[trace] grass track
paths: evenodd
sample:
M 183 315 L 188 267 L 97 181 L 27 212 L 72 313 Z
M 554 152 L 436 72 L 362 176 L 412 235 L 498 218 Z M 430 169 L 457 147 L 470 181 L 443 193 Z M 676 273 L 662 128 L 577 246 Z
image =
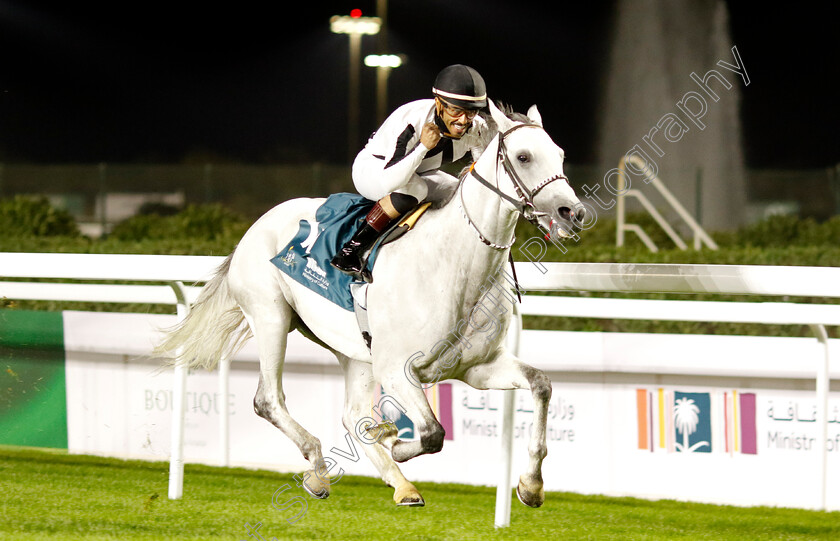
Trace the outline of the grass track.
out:
M 287 483 L 292 487 L 277 498 L 280 504 L 302 494 L 290 475 L 260 470 L 186 465 L 185 497 L 175 502 L 167 499 L 168 463 L 133 461 L 68 454 L 64 452 L 0 446 L 0 511 L 4 518 L 0 525 L 1 540 L 169 540 L 252 539 L 243 525 L 263 523 L 259 532 L 264 539 L 412 539 L 435 540 L 468 539 L 623 539 L 667 540 L 682 539 L 795 540 L 840 539 L 840 513 L 760 507 L 748 508 L 582 495 L 556 492 L 547 494 L 546 503 L 541 509 L 528 509 L 514 499 L 510 527 L 499 531 L 493 528 L 495 488 L 451 484 L 417 483 L 428 504 L 423 508 L 398 508 L 391 502 L 392 491 L 376 479 L 346 475 L 333 489 L 330 499 L 318 501 L 307 497 L 308 511 L 293 525 L 285 521 L 301 508 L 297 505 L 280 512 L 271 506 L 272 493 Z

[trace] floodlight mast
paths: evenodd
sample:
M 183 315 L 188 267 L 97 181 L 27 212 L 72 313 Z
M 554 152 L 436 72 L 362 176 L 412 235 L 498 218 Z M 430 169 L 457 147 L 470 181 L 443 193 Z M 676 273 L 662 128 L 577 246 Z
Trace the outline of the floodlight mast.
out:
M 357 151 L 359 123 L 359 80 L 361 39 L 362 35 L 376 35 L 380 30 L 382 20 L 378 17 L 361 17 L 361 10 L 353 9 L 350 16 L 333 16 L 330 20 L 330 28 L 333 33 L 348 34 L 350 42 L 349 53 L 350 59 L 348 110 L 348 160 L 351 164 Z

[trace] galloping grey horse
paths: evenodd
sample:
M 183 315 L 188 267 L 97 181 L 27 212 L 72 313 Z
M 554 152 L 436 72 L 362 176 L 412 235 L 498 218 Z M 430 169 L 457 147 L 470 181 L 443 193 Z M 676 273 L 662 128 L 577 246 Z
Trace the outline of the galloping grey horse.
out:
M 367 292 L 368 322 L 373 339 L 369 349 L 360 332 L 356 316 L 289 278 L 270 262 L 296 234 L 301 219 L 315 225 L 315 214 L 323 199 L 295 199 L 281 203 L 257 220 L 204 289 L 186 320 L 169 332 L 155 353 L 192 367 L 211 367 L 253 335 L 257 341 L 260 361 L 260 378 L 254 402 L 255 411 L 292 439 L 312 466 L 303 487 L 316 498 L 329 496 L 330 482 L 319 440 L 293 419 L 286 406 L 282 380 L 287 334 L 296 329 L 335 354 L 345 374 L 346 392 L 342 423 L 361 445 L 387 485 L 395 488 L 394 499 L 398 505 L 424 505 L 424 500 L 414 485 L 405 478 L 396 463 L 443 449 L 444 431 L 429 405 L 421 384 L 447 379 L 460 380 L 478 389 L 530 389 L 534 400 L 534 428 L 529 445 L 529 466 L 518 482 L 517 493 L 522 503 L 536 508 L 545 501 L 541 468 L 546 452 L 546 420 L 552 385 L 547 376 L 517 359 L 504 346 L 505 332 L 485 333 L 491 324 L 506 330 L 515 297 L 500 295 L 494 315 L 476 308 L 489 283 L 501 283 L 519 215 L 546 226 L 561 235 L 583 216 L 582 208 L 563 172 L 564 154 L 545 131 L 535 105 L 525 115 L 506 115 L 491 102 L 488 107 L 495 129 L 480 158 L 463 177 L 448 201 L 426 212 L 410 234 L 380 249 Z M 372 390 L 377 382 L 399 403 L 416 426 L 419 440 L 401 441 L 385 424 L 368 428 L 376 443 L 356 429 L 360 419 L 369 417 Z M 452 344 L 452 348 L 434 348 L 442 341 Z

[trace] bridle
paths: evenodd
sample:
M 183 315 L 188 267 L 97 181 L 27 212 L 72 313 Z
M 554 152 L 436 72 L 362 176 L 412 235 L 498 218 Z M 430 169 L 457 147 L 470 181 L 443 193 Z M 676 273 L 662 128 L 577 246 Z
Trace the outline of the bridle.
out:
M 550 215 L 537 210 L 534 201 L 535 196 L 550 183 L 561 179 L 569 181 L 565 175 L 559 174 L 546 178 L 531 190 L 524 184 L 507 156 L 505 140 L 511 133 L 521 128 L 533 128 L 544 129 L 540 126 L 535 124 L 519 124 L 500 134 L 496 159 L 496 182 L 495 186 L 481 176 L 474 168 L 474 164 L 470 166 L 468 173 L 462 178 L 462 185 L 467 176 L 472 176 L 484 186 L 512 205 L 527 221 L 539 227 L 539 218 Z M 460 186 L 460 193 L 462 213 L 469 224 L 476 232 L 481 242 L 497 250 L 508 250 L 515 242 L 515 234 L 507 245 L 499 245 L 486 238 L 471 219 L 466 209 L 463 197 L 463 186 Z M 500 164 L 511 180 L 518 199 L 516 199 L 501 191 L 498 185 Z

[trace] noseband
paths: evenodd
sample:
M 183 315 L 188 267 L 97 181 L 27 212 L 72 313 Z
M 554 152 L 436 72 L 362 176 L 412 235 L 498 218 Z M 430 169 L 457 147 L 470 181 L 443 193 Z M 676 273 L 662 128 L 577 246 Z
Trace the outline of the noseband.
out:
M 531 190 L 525 185 L 507 157 L 507 148 L 505 144 L 506 137 L 513 132 L 521 128 L 535 128 L 542 129 L 542 127 L 534 124 L 519 124 L 500 134 L 496 159 L 496 182 L 495 186 L 485 179 L 471 166 L 467 175 L 471 175 L 483 185 L 498 195 L 500 199 L 506 200 L 529 222 L 539 227 L 538 218 L 549 215 L 536 209 L 534 202 L 535 196 L 546 186 L 554 181 L 562 179 L 568 182 L 568 178 L 564 175 L 558 174 L 545 179 Z M 463 199 L 463 189 L 461 189 L 461 207 L 465 218 L 476 232 L 483 243 L 497 250 L 509 249 L 515 243 L 515 235 L 507 245 L 499 245 L 488 240 L 480 231 L 470 218 L 466 210 Z M 517 196 L 517 200 L 502 192 L 498 185 L 499 171 L 500 164 L 511 180 Z

